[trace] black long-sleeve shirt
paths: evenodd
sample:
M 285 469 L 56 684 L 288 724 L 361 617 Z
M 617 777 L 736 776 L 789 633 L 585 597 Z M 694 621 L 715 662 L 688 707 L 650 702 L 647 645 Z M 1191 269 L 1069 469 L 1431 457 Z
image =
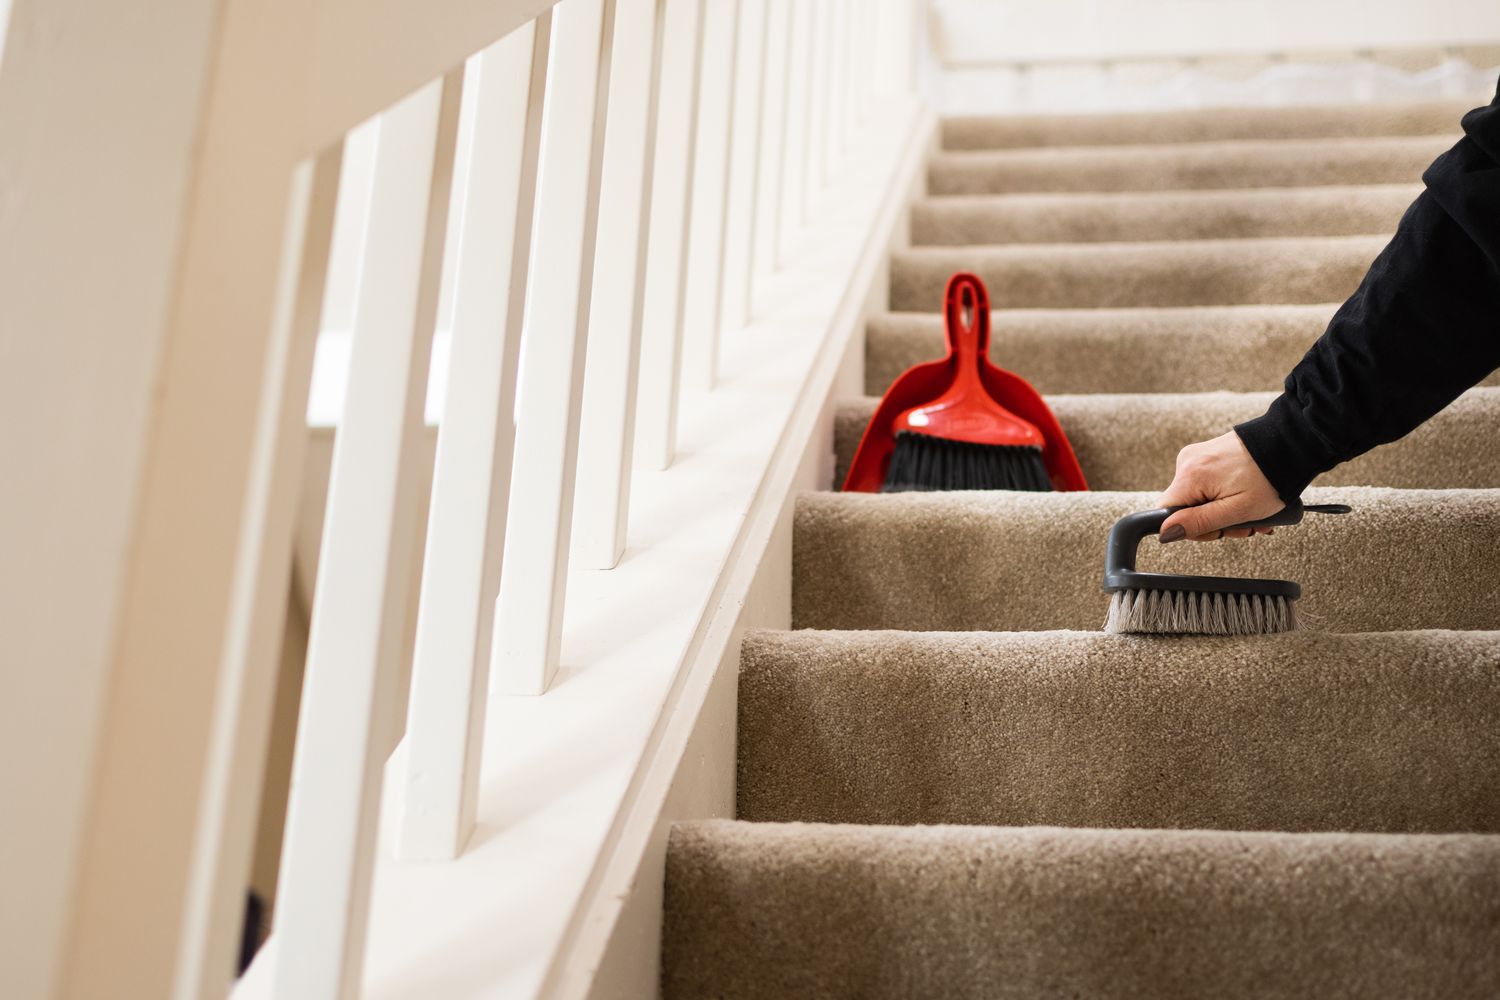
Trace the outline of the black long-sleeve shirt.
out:
M 1354 295 L 1338 310 L 1326 331 L 1286 378 L 1283 392 L 1264 415 L 1234 427 L 1255 461 L 1284 500 L 1296 499 L 1317 475 L 1376 446 L 1404 436 L 1500 366 L 1500 88 L 1494 101 L 1462 118 L 1464 137 L 1424 172 L 1425 190 L 1407 210 L 1392 240 L 1375 260 Z

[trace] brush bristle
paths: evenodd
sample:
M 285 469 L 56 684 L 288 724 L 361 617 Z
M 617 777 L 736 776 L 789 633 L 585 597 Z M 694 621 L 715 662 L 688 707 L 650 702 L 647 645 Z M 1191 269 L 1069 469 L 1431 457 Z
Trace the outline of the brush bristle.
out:
M 1230 594 L 1187 591 L 1126 589 L 1112 594 L 1104 631 L 1110 633 L 1248 635 L 1287 632 L 1298 628 L 1293 600 L 1283 596 Z
M 1039 448 L 1027 446 L 984 445 L 946 439 L 903 430 L 896 435 L 896 444 L 882 488 L 882 492 L 973 490 L 1051 491 L 1053 487 Z

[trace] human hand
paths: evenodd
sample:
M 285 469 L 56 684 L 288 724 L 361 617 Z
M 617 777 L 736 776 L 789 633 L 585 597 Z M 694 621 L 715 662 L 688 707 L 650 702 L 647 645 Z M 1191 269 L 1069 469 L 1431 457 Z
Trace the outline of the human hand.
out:
M 1157 502 L 1164 507 L 1185 507 L 1165 519 L 1159 535 L 1162 544 L 1188 538 L 1199 542 L 1226 537 L 1244 538 L 1254 533 L 1272 534 L 1272 528 L 1222 530 L 1228 526 L 1269 517 L 1286 506 L 1253 459 L 1237 434 L 1231 431 L 1211 440 L 1187 446 L 1178 454 L 1174 479 Z

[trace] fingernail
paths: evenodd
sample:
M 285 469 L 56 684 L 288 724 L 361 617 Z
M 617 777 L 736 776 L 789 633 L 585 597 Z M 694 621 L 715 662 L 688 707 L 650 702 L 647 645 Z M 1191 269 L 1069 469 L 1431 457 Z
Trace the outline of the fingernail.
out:
M 1180 524 L 1176 524 L 1168 528 L 1160 534 L 1159 539 L 1160 543 L 1164 544 L 1177 541 L 1186 537 L 1186 529 Z

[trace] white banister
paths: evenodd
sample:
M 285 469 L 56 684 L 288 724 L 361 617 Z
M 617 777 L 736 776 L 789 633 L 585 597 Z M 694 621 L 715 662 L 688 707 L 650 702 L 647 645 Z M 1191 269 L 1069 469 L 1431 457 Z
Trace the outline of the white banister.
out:
M 685 389 L 712 389 L 716 381 L 719 351 L 720 278 L 724 247 L 730 123 L 733 116 L 737 13 L 740 0 L 703 0 L 702 54 L 698 97 L 696 144 L 690 214 L 686 284 L 683 312 L 682 384 Z
M 753 276 L 768 275 L 775 270 L 782 229 L 783 176 L 791 109 L 789 105 L 790 89 L 792 32 L 796 19 L 793 0 L 769 0 L 765 52 L 765 87 L 762 102 L 761 143 L 759 162 L 758 196 L 754 223 Z M 752 276 L 750 295 L 752 309 L 756 283 Z
M 815 2 L 792 1 L 789 56 L 790 64 L 786 85 L 787 92 L 784 154 L 780 162 L 781 182 L 779 237 L 775 250 L 777 264 L 781 263 L 790 243 L 805 219 L 804 207 L 808 176 L 807 163 L 811 145 L 810 138 L 814 49 L 814 31 L 817 11 Z
M 555 9 L 544 106 L 531 264 L 526 298 L 514 466 L 521 473 L 513 480 L 494 642 L 494 688 L 513 694 L 542 694 L 559 664 L 577 465 L 584 368 L 589 321 L 615 0 L 563 0 Z
M 691 198 L 703 0 L 666 0 L 665 7 L 655 144 L 651 177 L 652 191 L 644 295 L 634 457 L 635 466 L 657 471 L 669 467 L 675 454 L 681 351 L 687 209 Z
M 411 861 L 455 858 L 474 827 L 495 604 L 499 589 L 511 477 L 521 304 L 527 276 L 544 79 L 549 49 L 551 12 L 520 28 L 467 63 L 459 151 L 466 154 L 463 191 L 455 191 L 455 259 L 446 262 L 453 298 L 449 373 L 436 453 L 407 722 L 404 793 L 397 845 L 398 856 Z
M 589 569 L 612 569 L 623 555 L 626 540 L 643 308 L 646 247 L 652 190 L 647 182 L 652 168 L 660 62 L 661 0 L 618 0 L 610 75 L 609 115 L 606 127 L 593 287 L 572 543 L 573 565 Z
M 382 115 L 371 190 L 345 412 L 336 441 L 313 610 L 276 919 L 279 944 L 274 986 L 278 999 L 351 997 L 358 994 L 384 763 L 391 745 L 393 707 L 416 526 L 415 470 L 435 317 L 461 87 L 460 70 L 404 99 Z
M 764 138 L 761 109 L 766 86 L 766 34 L 769 0 L 740 0 L 736 45 L 733 114 L 731 127 L 724 252 L 721 269 L 722 305 L 717 319 L 722 330 L 738 330 L 750 321 L 750 288 L 754 265 L 753 251 L 760 189 L 760 148 Z

